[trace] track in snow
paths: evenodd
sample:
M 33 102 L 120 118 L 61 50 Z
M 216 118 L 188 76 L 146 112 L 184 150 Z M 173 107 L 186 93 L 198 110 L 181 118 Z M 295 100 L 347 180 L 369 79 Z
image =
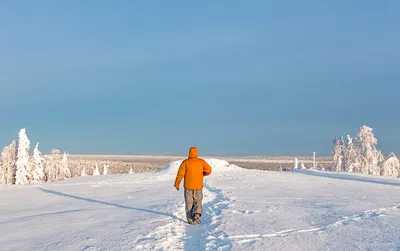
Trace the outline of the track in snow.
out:
M 227 234 L 219 228 L 222 223 L 221 218 L 222 211 L 229 206 L 229 198 L 224 195 L 222 191 L 210 185 L 207 181 L 203 190 L 204 195 L 203 208 L 203 217 L 201 225 L 189 225 L 173 218 L 166 224 L 157 228 L 152 232 L 144 236 L 141 236 L 134 242 L 135 246 L 135 250 L 195 250 L 228 250 L 232 248 L 231 242 Z M 185 215 L 184 204 L 182 201 L 176 208 L 176 213 L 175 215 L 177 218 Z
M 377 217 L 381 217 L 386 215 L 388 211 L 396 209 L 400 209 L 400 203 L 399 205 L 382 208 L 371 210 L 367 210 L 355 215 L 342 217 L 342 219 L 331 224 L 323 226 L 304 229 L 288 229 L 273 233 L 260 234 L 244 235 L 229 236 L 228 238 L 232 240 L 239 240 L 238 242 L 241 244 L 251 244 L 255 242 L 264 238 L 278 237 L 282 237 L 287 236 L 291 234 L 305 233 L 314 232 L 325 231 L 329 229 L 348 225 L 352 222 L 358 222 L 368 220 Z

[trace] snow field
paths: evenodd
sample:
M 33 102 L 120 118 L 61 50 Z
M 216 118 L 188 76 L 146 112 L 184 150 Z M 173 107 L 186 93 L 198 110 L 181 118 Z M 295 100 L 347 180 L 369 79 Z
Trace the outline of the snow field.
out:
M 183 191 L 178 192 L 172 187 L 180 161 L 173 162 L 158 171 L 123 175 L 89 176 L 38 185 L 18 186 L 0 186 L 0 241 L 3 250 L 212 250 L 396 250 L 400 250 L 400 181 L 396 178 L 360 175 L 353 173 L 335 173 L 300 170 L 293 172 L 272 172 L 242 169 L 226 162 L 214 159 L 206 159 L 213 168 L 213 173 L 205 179 L 203 221 L 201 225 L 187 225 L 185 217 Z

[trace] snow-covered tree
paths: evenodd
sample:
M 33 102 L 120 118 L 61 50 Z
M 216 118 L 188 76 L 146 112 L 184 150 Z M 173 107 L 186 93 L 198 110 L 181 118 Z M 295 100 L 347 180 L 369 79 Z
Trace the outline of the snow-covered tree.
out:
M 298 160 L 296 157 L 294 160 L 293 169 L 298 169 Z
M 316 153 L 314 150 L 313 155 L 313 164 L 312 169 L 316 170 L 317 168 L 316 157 Z
M 17 144 L 15 140 L 8 146 L 3 148 L 3 150 L 1 154 L 2 164 L 2 170 L 3 170 L 0 183 L 7 184 L 13 184 L 15 183 L 15 179 L 16 165 L 15 167 L 17 152 Z
M 94 170 L 93 175 L 96 176 L 100 175 L 99 169 L 97 164 L 96 162 L 96 166 Z
M 0 184 L 5 184 L 6 182 L 6 174 L 5 167 L 3 163 L 3 153 L 4 155 L 3 151 L 1 154 L 0 163 Z
M 104 165 L 103 174 L 103 175 L 107 175 L 108 173 L 108 165 Z
M 71 173 L 68 164 L 68 156 L 66 152 L 65 151 L 62 160 L 60 171 L 59 179 L 64 179 L 69 178 L 71 177 Z
M 344 171 L 344 167 L 345 165 L 344 160 L 345 146 L 343 138 L 336 138 L 333 140 L 334 146 L 335 144 L 334 148 L 332 152 L 333 160 L 333 168 L 331 168 L 335 171 Z
M 6 160 L 3 160 L 3 165 L 6 165 L 5 169 L 7 174 L 6 179 L 6 183 L 9 184 L 15 184 L 16 167 L 17 155 L 18 152 L 17 147 L 17 142 L 14 140 L 8 147 L 6 151 Z
M 301 162 L 301 169 L 306 169 L 306 167 L 304 163 L 305 162 Z
M 81 176 L 86 176 L 86 169 L 84 166 L 81 172 Z
M 386 176 L 399 177 L 400 169 L 400 162 L 399 160 L 394 153 L 390 153 L 388 157 L 382 164 L 382 169 L 381 167 L 382 173 L 380 173 L 384 176 Z
M 134 173 L 131 167 L 129 173 L 129 174 L 133 174 Z
M 27 136 L 25 128 L 21 129 L 21 130 L 19 134 L 18 147 L 17 159 L 16 164 L 16 179 L 15 184 L 28 184 L 29 182 L 32 178 L 31 174 L 28 172 L 29 156 L 30 142 Z
M 60 179 L 61 159 L 61 158 L 60 154 L 56 153 L 54 154 L 53 154 L 46 156 L 45 173 L 47 181 L 52 182 L 56 181 Z
M 61 157 L 61 154 L 57 153 L 60 151 L 51 151 L 55 153 L 47 157 L 45 172 L 47 177 L 47 180 L 52 182 L 54 181 L 61 180 L 69 178 L 71 178 L 71 172 L 69 168 L 68 156 L 65 152 Z
M 383 155 L 380 151 L 376 149 L 377 142 L 377 138 L 375 138 L 373 133 L 373 129 L 365 125 L 360 128 L 360 129 L 357 135 L 357 139 L 360 145 L 360 153 L 365 159 L 366 164 L 362 168 L 361 173 L 366 174 L 380 175 L 381 171 L 380 170 L 380 166 L 384 159 Z
M 41 158 L 41 153 L 39 150 L 39 141 L 35 146 L 32 159 L 32 169 L 31 167 L 32 173 L 33 183 L 41 183 L 45 181 L 44 166 L 45 160 L 42 156 Z
M 3 164 L 1 159 L 0 162 L 0 184 L 5 184 L 6 180 L 6 176 L 5 172 L 3 168 Z
M 344 158 L 345 166 L 345 171 L 350 172 L 361 172 L 362 168 L 362 166 L 366 164 L 365 163 L 364 158 L 361 156 L 360 151 L 360 146 L 356 144 L 355 139 L 353 138 L 349 135 L 347 135 L 347 145 L 345 149 L 345 154 Z
M 374 136 L 372 128 L 364 125 L 360 129 L 356 137 L 352 138 L 349 134 L 347 137 L 347 143 L 346 145 L 342 137 L 341 139 L 334 139 L 335 148 L 332 152 L 333 158 L 333 166 L 336 171 L 340 171 L 344 170 L 348 172 L 357 172 L 367 174 L 379 175 L 383 173 L 381 169 L 384 158 L 381 152 L 376 148 L 377 140 Z

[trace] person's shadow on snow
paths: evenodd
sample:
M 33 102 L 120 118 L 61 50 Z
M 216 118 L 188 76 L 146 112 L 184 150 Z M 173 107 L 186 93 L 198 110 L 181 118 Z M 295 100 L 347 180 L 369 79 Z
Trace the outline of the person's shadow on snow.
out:
M 93 199 L 81 197 L 51 190 L 46 189 L 42 188 L 38 188 L 43 192 L 55 195 L 74 199 L 81 200 L 88 202 L 95 203 L 112 206 L 119 208 L 127 209 L 132 210 L 144 212 L 148 213 L 161 215 L 169 217 L 175 220 L 177 220 L 185 223 L 186 222 L 182 219 L 172 214 L 168 213 L 160 212 L 152 210 L 127 206 L 117 204 L 108 202 L 101 201 Z

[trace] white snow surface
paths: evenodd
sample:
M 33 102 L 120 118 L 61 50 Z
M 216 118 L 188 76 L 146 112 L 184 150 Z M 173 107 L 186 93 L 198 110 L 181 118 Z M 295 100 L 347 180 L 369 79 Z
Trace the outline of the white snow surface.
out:
M 215 159 L 206 159 L 213 168 L 213 173 L 205 178 L 203 221 L 201 225 L 187 225 L 185 221 L 183 189 L 179 192 L 173 188 L 176 173 L 181 161 L 174 162 L 163 168 L 153 172 L 122 175 L 90 176 L 37 185 L 15 186 L 0 185 L 0 236 L 1 250 L 187 250 L 360 250 L 400 250 L 400 180 L 396 178 L 368 176 L 352 173 L 334 173 L 303 170 L 292 172 L 273 172 L 243 169 Z

